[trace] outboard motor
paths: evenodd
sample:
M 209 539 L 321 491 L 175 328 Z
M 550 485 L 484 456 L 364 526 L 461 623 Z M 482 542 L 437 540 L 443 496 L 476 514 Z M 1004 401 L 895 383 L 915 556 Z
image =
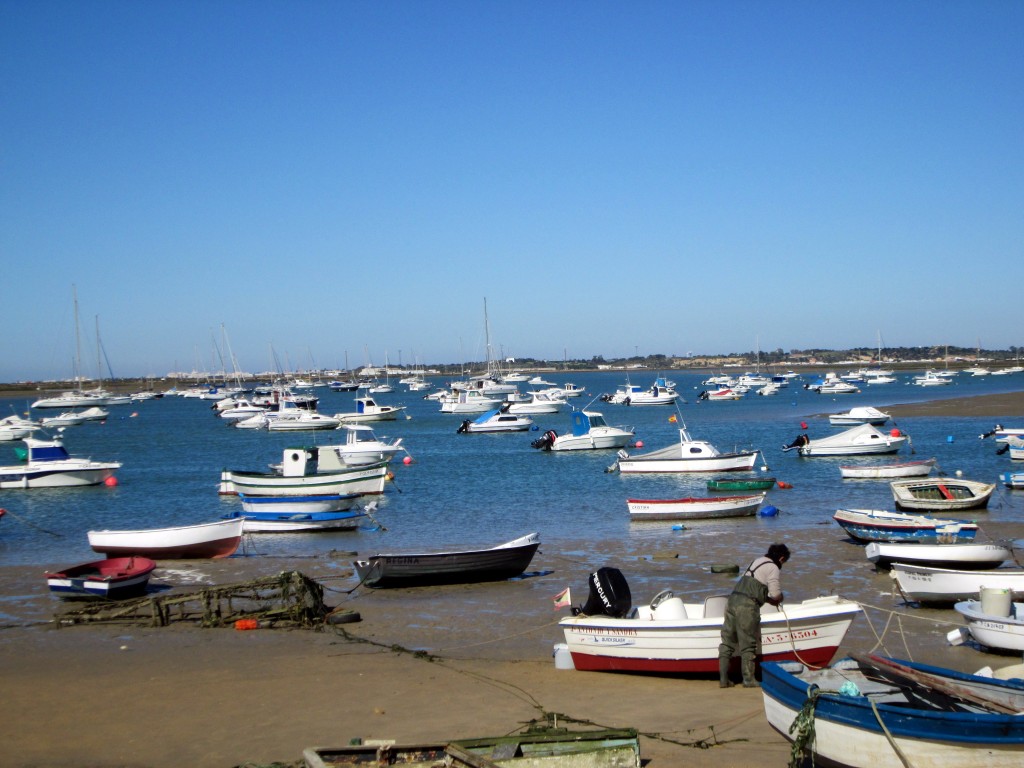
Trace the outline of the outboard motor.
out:
M 468 432 L 468 429 L 472 421 L 468 420 L 464 420 L 457 430 L 457 434 L 466 433 Z
M 590 575 L 589 580 L 590 595 L 586 603 L 581 609 L 574 609 L 574 614 L 580 613 L 591 616 L 606 615 L 615 618 L 625 618 L 630 612 L 632 607 L 630 590 L 627 582 L 620 569 L 609 567 L 602 567 Z
M 549 430 L 544 432 L 542 436 L 531 442 L 531 446 L 536 449 L 545 450 L 550 450 L 554 442 L 557 437 L 557 433 L 553 430 Z

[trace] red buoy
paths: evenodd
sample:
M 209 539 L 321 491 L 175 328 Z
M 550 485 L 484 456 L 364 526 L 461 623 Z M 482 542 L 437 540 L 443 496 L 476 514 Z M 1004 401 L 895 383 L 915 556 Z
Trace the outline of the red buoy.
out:
M 893 437 L 900 437 L 901 435 L 901 431 L 897 428 L 895 428 L 890 431 L 890 435 Z
M 115 487 L 119 484 L 115 476 L 109 476 L 104 481 L 104 485 L 108 487 Z
M 807 423 L 804 421 L 803 420 L 800 424 L 800 428 L 803 429 L 807 429 L 808 427 Z
M 411 457 L 411 456 L 406 455 L 403 459 L 403 464 L 408 465 L 410 465 L 413 461 Z

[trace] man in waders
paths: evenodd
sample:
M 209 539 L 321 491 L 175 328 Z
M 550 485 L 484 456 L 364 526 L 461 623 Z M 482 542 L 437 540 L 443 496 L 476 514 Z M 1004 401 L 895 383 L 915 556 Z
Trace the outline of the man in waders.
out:
M 725 688 L 732 686 L 728 676 L 730 660 L 737 649 L 741 655 L 743 687 L 760 687 L 755 677 L 755 659 L 760 647 L 760 607 L 766 603 L 778 606 L 783 602 L 779 569 L 790 559 L 790 552 L 786 544 L 771 544 L 766 554 L 751 563 L 736 584 L 727 604 L 721 635 L 722 640 L 719 649 L 720 687 Z

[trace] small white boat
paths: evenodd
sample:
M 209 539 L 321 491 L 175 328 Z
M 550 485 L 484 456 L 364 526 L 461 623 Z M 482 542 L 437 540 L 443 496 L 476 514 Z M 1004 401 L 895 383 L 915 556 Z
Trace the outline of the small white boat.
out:
M 9 442 L 21 440 L 36 431 L 40 429 L 42 425 L 38 422 L 14 414 L 0 419 L 0 442 Z
M 42 427 L 49 428 L 55 428 L 73 426 L 77 426 L 83 424 L 87 419 L 82 413 L 74 411 L 67 411 L 54 416 L 41 418 L 40 423 Z
M 488 396 L 476 389 L 456 389 L 442 400 L 440 410 L 443 413 L 465 414 L 480 413 L 498 408 L 501 404 L 503 395 Z
M 107 404 L 107 399 L 100 395 L 92 393 L 79 391 L 68 391 L 56 396 L 40 398 L 31 404 L 30 408 L 52 408 L 67 409 L 80 407 L 101 406 Z
M 955 603 L 953 608 L 967 620 L 967 629 L 974 641 L 986 647 L 1007 651 L 1024 652 L 1024 603 L 1011 601 L 1006 593 L 1003 600 L 990 600 L 988 605 L 983 604 L 986 596 L 983 592 L 982 600 L 969 600 Z
M 237 550 L 242 534 L 243 520 L 240 518 L 193 525 L 141 530 L 105 530 L 88 532 L 88 541 L 93 550 L 111 556 L 126 556 L 139 555 L 153 559 L 178 559 L 221 558 L 230 556 Z
M 507 408 L 507 413 L 531 415 L 559 413 L 566 402 L 561 395 L 554 395 L 547 392 L 531 392 L 522 400 L 518 400 L 507 403 L 501 407 Z
M 1024 599 L 1024 568 L 999 568 L 987 570 L 977 569 L 967 570 L 926 566 L 909 563 L 893 562 L 890 574 L 906 599 L 926 603 L 950 603 L 980 598 L 982 588 L 1008 590 L 1012 599 L 1019 600 Z
M 358 466 L 392 460 L 397 453 L 406 449 L 402 445 L 403 438 L 397 438 L 391 441 L 380 440 L 370 427 L 364 424 L 342 424 L 337 428 L 345 432 L 345 442 L 339 445 L 320 446 L 319 451 L 334 451 L 340 458 L 343 463 L 349 466 Z
M 499 409 L 488 411 L 472 420 L 466 418 L 458 428 L 456 433 L 481 433 L 520 432 L 529 430 L 533 425 L 533 419 L 528 416 L 508 412 L 508 404 Z
M 665 448 L 646 453 L 631 455 L 621 449 L 615 466 L 623 473 L 678 472 L 715 472 L 748 470 L 753 467 L 759 451 L 750 451 L 723 453 L 710 443 L 704 440 L 692 439 L 685 427 L 679 429 L 680 441 Z
M 723 401 L 733 401 L 743 399 L 745 392 L 740 391 L 738 387 L 720 387 L 715 390 L 705 390 L 698 394 L 698 400 L 705 400 L 710 402 Z
M 914 377 L 913 383 L 918 386 L 927 387 L 942 386 L 951 384 L 952 380 L 949 376 L 945 376 L 933 371 L 928 371 L 923 375 Z
M 1024 472 L 1008 472 L 1000 474 L 1000 479 L 1006 487 L 1013 488 L 1024 488 Z
M 766 494 L 760 494 L 697 498 L 693 497 L 670 499 L 627 499 L 627 505 L 631 520 L 635 521 L 654 520 L 695 520 L 753 516 L 763 502 Z
M 531 443 L 532 447 L 543 450 L 560 451 L 623 448 L 635 437 L 633 427 L 615 427 L 608 425 L 601 413 L 584 410 L 571 412 L 571 433 L 559 435 L 553 430 L 548 430 L 539 438 Z
M 113 477 L 116 470 L 123 465 L 119 462 L 101 462 L 69 456 L 59 436 L 46 441 L 25 436 L 24 441 L 27 448 L 27 461 L 23 464 L 0 467 L 0 489 L 21 489 L 51 487 L 65 487 L 98 485 Z
M 628 586 L 618 569 L 602 568 L 590 577 L 590 597 L 587 604 L 559 622 L 576 670 L 678 674 L 713 673 L 718 671 L 718 653 L 728 595 L 713 595 L 700 602 L 686 603 L 667 589 L 657 595 L 648 604 L 632 607 Z M 835 596 L 825 596 L 775 607 L 767 604 L 761 608 L 761 661 L 803 659 L 807 664 L 822 665 L 829 663 L 842 643 L 853 620 L 862 611 L 858 603 Z M 602 591 L 595 595 L 595 583 Z
M 279 414 L 274 418 L 268 421 L 267 428 L 270 431 L 312 431 L 337 429 L 341 422 L 338 418 L 301 408 L 295 408 Z
M 783 447 L 784 452 L 796 449 L 800 456 L 812 457 L 817 456 L 839 456 L 885 454 L 898 452 L 908 438 L 895 428 L 887 435 L 870 424 L 862 424 L 830 436 L 812 439 L 806 433 L 799 436 L 788 446 Z
M 864 552 L 868 560 L 877 565 L 888 565 L 899 562 L 956 569 L 991 569 L 996 568 L 1012 557 L 1012 551 L 1004 545 L 991 543 L 963 543 L 941 544 L 877 542 L 868 543 Z
M 396 420 L 399 414 L 405 411 L 405 406 L 378 405 L 371 397 L 360 397 L 355 399 L 356 405 L 356 411 L 339 413 L 333 415 L 340 423 L 351 423 L 392 420 Z
M 933 478 L 890 481 L 890 486 L 893 497 L 898 508 L 947 512 L 957 510 L 980 509 L 986 507 L 990 498 L 996 487 L 995 483 L 986 483 L 952 477 Z
M 613 404 L 632 405 L 671 405 L 679 399 L 679 395 L 671 385 L 662 377 L 658 377 L 649 389 L 634 385 L 628 384 L 619 387 L 615 393 L 609 396 L 602 396 L 602 400 Z
M 840 466 L 841 477 L 848 479 L 882 479 L 908 477 L 923 477 L 929 475 L 936 463 L 936 458 L 915 461 L 880 464 L 861 464 Z
M 846 412 L 837 414 L 831 414 L 828 419 L 832 425 L 839 426 L 849 426 L 863 424 L 870 424 L 874 426 L 880 426 L 885 424 L 891 417 L 890 415 L 870 406 L 863 406 L 861 407 L 855 407 Z
M 358 494 L 332 494 L 301 496 L 271 496 L 251 495 L 244 493 L 238 493 L 243 510 L 247 515 L 251 513 L 308 513 L 335 512 L 348 510 L 355 506 L 360 498 Z

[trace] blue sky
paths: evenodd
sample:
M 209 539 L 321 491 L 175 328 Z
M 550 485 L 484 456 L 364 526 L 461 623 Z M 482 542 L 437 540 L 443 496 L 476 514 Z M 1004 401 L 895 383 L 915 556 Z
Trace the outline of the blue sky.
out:
M 1003 348 L 1024 344 L 1015 306 L 1024 274 L 1024 4 L 1017 2 L 223 2 L 2 2 L 0 6 L 0 227 L 4 285 L 1 381 L 70 376 L 75 352 L 72 285 L 77 287 L 85 373 L 96 373 L 95 324 L 115 376 L 215 368 L 224 330 L 237 360 L 245 370 L 293 367 L 393 362 L 465 362 L 484 359 L 484 297 L 494 353 L 552 359 L 860 346 L 955 345 Z

